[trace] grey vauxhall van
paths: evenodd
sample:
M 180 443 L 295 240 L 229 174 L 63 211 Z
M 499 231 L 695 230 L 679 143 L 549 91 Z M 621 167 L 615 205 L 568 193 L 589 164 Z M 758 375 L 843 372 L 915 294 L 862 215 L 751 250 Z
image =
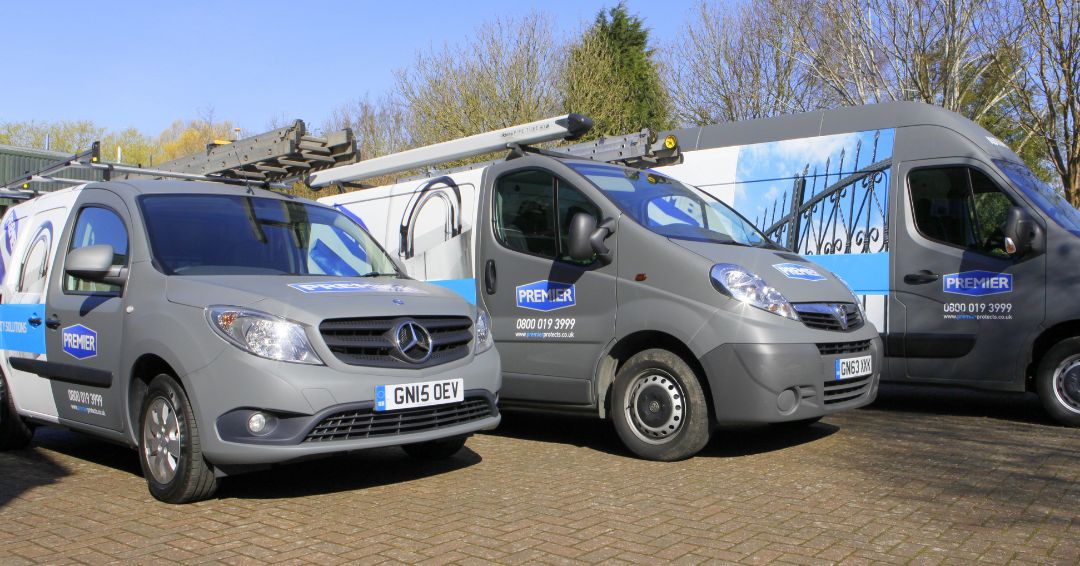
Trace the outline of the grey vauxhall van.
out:
M 10 209 L 2 221 L 3 278 L 0 317 L 3 381 L 0 409 L 0 449 L 24 447 L 38 424 L 56 424 L 136 448 L 152 495 L 165 502 L 182 503 L 211 496 L 220 478 L 281 463 L 375 447 L 401 445 L 409 454 L 424 458 L 446 458 L 462 447 L 470 433 L 497 426 L 501 370 L 487 314 L 444 288 L 407 278 L 377 243 L 348 216 L 320 204 L 259 189 L 204 182 L 158 181 L 116 181 L 87 184 L 39 196 Z
M 850 290 L 834 274 L 773 243 L 738 213 L 706 193 L 656 172 L 518 148 L 505 161 L 439 176 L 349 192 L 320 199 L 368 226 L 371 234 L 415 276 L 455 290 L 491 313 L 493 335 L 502 358 L 502 405 L 552 411 L 575 411 L 612 419 L 622 441 L 638 457 L 672 461 L 694 455 L 705 446 L 716 426 L 745 423 L 810 424 L 829 413 L 864 406 L 875 398 L 881 358 L 881 340 Z

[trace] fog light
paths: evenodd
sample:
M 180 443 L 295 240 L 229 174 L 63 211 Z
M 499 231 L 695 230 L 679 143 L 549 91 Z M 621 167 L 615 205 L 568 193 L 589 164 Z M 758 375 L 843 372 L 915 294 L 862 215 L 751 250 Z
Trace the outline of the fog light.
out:
M 255 412 L 247 419 L 247 427 L 250 433 L 258 435 L 266 430 L 267 420 L 265 415 L 259 412 Z
M 792 413 L 798 406 L 799 400 L 799 396 L 795 388 L 789 388 L 780 393 L 777 398 L 777 408 L 781 414 L 787 415 Z

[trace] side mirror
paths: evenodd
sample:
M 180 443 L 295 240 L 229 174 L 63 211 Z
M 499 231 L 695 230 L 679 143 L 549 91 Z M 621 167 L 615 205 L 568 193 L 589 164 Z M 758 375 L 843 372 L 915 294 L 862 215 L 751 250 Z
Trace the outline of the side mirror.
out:
M 64 270 L 67 275 L 88 281 L 116 285 L 123 285 L 126 281 L 128 268 L 113 264 L 114 256 L 113 246 L 106 244 L 77 248 L 70 251 L 66 257 Z
M 598 227 L 595 217 L 586 213 L 577 213 L 571 218 L 569 230 L 569 256 L 576 261 L 587 261 L 592 259 L 595 253 L 601 260 L 608 264 L 611 260 L 611 252 L 603 241 L 613 233 L 613 222 L 607 219 Z
M 1039 226 L 1027 211 L 1021 207 L 1012 207 L 1008 213 L 1004 232 L 1005 236 L 1005 250 L 1010 256 L 1019 257 L 1024 255 L 1036 247 L 1035 245 L 1040 232 Z

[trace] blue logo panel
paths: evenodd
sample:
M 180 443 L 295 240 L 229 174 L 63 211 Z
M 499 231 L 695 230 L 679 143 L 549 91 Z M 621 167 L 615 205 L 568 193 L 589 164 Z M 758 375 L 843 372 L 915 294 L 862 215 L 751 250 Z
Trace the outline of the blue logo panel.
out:
M 63 350 L 70 355 L 81 360 L 95 356 L 97 354 L 98 342 L 97 332 L 80 324 L 64 328 L 62 332 L 62 340 Z
M 0 346 L 3 350 L 16 351 L 37 354 L 46 354 L 45 337 L 45 327 L 42 322 L 45 310 L 45 304 L 5 304 L 0 307 Z M 29 323 L 31 319 L 39 321 L 37 327 Z
M 517 307 L 544 312 L 575 306 L 575 286 L 571 284 L 543 280 L 516 287 L 515 292 Z
M 1013 280 L 1011 274 L 978 270 L 945 275 L 943 279 L 943 292 L 971 296 L 983 296 L 1013 292 Z
M 790 263 L 783 263 L 781 264 L 774 264 L 773 267 L 789 278 L 810 281 L 822 281 L 827 278 L 809 266 L 804 264 Z

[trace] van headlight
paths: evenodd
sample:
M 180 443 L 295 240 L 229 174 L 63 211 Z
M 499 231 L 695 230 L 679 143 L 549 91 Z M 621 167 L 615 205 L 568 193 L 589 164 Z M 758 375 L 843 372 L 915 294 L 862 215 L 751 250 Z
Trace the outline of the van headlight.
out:
M 491 328 L 491 322 L 488 314 L 483 308 L 478 308 L 478 312 L 475 327 L 475 336 L 476 344 L 475 353 L 480 354 L 490 349 L 494 344 Z
M 322 361 L 313 351 L 302 326 L 294 322 L 259 311 L 231 306 L 210 306 L 205 309 L 206 317 L 212 329 L 220 336 L 232 345 L 257 356 L 274 360 L 297 363 L 322 365 Z
M 710 272 L 710 277 L 715 288 L 734 299 L 769 312 L 794 320 L 799 320 L 794 309 L 780 291 L 767 285 L 760 277 L 738 265 L 722 263 L 713 266 Z

